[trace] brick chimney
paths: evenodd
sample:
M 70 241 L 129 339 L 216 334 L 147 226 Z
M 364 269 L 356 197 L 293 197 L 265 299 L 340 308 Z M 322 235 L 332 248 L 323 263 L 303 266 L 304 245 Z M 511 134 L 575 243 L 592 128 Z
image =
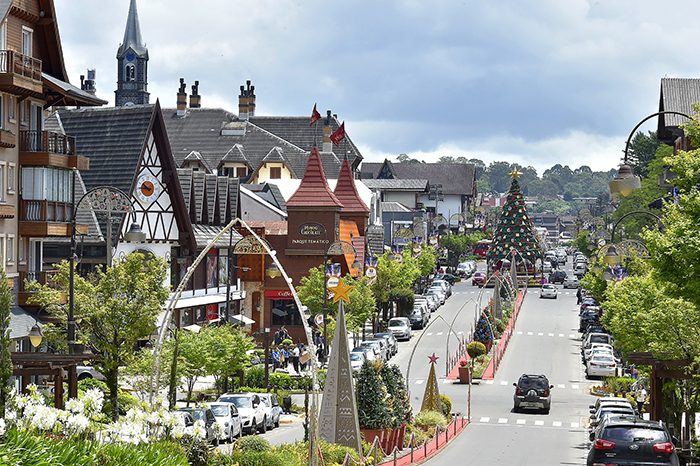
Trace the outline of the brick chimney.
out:
M 255 116 L 255 107 L 256 105 L 254 92 L 255 86 L 251 86 L 251 80 L 246 80 L 246 86 L 241 85 L 240 90 L 241 92 L 239 96 L 239 119 L 243 120 L 247 120 L 251 117 Z
M 332 119 L 331 114 L 331 110 L 327 110 L 327 115 L 325 119 L 324 118 L 323 137 L 322 152 L 332 152 L 332 142 L 330 138 L 333 132 L 331 124 Z
M 96 93 L 96 72 L 93 68 L 93 70 L 87 70 L 87 80 L 83 79 L 86 77 L 83 75 L 80 76 L 81 82 L 81 89 L 93 95 L 97 94 Z
M 180 78 L 180 86 L 177 95 L 177 114 L 180 118 L 186 114 L 187 103 L 187 99 L 186 86 L 184 78 Z
M 192 87 L 192 93 L 190 96 L 190 108 L 200 108 L 201 106 L 201 97 L 198 92 L 199 81 L 195 81 L 195 83 Z

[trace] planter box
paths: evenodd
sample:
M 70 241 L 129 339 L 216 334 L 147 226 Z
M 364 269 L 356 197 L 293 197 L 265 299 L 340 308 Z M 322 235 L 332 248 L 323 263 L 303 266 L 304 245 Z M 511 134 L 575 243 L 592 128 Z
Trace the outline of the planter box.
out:
M 459 377 L 460 383 L 464 384 L 468 384 L 471 383 L 471 371 L 469 367 L 467 366 L 460 366 L 458 369 L 459 373 Z
M 372 444 L 377 437 L 379 443 L 381 444 L 384 438 L 384 430 L 370 429 L 360 429 L 362 434 L 364 438 L 366 443 Z
M 16 137 L 14 134 L 4 131 L 0 131 L 0 147 L 7 148 L 12 148 L 16 146 Z

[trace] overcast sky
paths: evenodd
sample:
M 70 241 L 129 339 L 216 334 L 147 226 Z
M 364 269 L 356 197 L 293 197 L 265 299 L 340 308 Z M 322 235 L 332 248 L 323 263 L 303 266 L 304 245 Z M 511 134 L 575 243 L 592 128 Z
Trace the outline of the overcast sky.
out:
M 657 111 L 661 77 L 699 77 L 696 46 L 700 41 L 700 3 L 696 0 L 477 0 L 336 1 L 306 0 L 137 0 L 142 34 L 150 55 L 148 80 L 152 103 L 158 98 L 164 107 L 174 107 L 180 76 L 186 79 L 188 93 L 194 81 L 199 80 L 203 107 L 222 107 L 237 114 L 239 87 L 249 78 L 256 87 L 257 115 L 308 116 L 315 102 L 323 115 L 328 108 L 337 114 L 367 161 L 381 161 L 403 153 L 430 163 L 445 155 L 515 163 L 535 167 L 539 174 L 556 163 L 605 171 L 618 166 L 628 134 L 641 119 Z M 123 37 L 130 0 L 54 0 L 67 70 L 74 85 L 88 68 L 96 68 L 98 96 L 113 103 L 116 84 L 116 52 Z M 641 128 L 655 129 L 656 119 Z

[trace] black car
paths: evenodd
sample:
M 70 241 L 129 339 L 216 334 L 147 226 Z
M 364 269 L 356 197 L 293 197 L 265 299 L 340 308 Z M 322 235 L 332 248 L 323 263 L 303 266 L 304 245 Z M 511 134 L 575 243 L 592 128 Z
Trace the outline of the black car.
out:
M 518 412 L 523 409 L 535 409 L 542 410 L 545 414 L 549 413 L 551 405 L 551 390 L 554 386 L 549 384 L 547 377 L 541 374 L 524 374 L 519 378 L 518 382 L 513 384 L 516 388 L 514 396 L 514 406 L 513 411 Z
M 434 280 L 442 280 L 446 281 L 451 284 L 453 287 L 456 281 L 456 277 L 454 275 L 447 273 L 439 273 L 441 274 L 437 274 L 434 278 Z
M 599 318 L 599 314 L 596 309 L 589 311 L 584 311 L 580 316 L 579 332 L 586 332 L 589 326 L 598 325 L 600 324 Z
M 566 272 L 562 270 L 556 270 L 551 273 L 550 272 L 549 279 L 548 278 L 549 283 L 559 283 L 563 284 L 566 278 Z
M 598 307 L 599 303 L 593 298 L 584 298 L 580 306 L 580 314 L 581 314 L 585 311 L 587 307 Z
M 592 444 L 587 457 L 587 466 L 602 465 L 624 465 L 641 464 L 651 466 L 655 465 L 678 466 L 680 462 L 671 436 L 661 421 L 652 421 L 644 420 L 635 416 L 612 416 L 604 419 L 591 434 Z

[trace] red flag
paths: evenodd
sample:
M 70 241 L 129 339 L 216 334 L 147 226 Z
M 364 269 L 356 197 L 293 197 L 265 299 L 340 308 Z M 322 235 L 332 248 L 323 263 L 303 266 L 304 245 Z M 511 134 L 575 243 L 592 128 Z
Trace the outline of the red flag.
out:
M 343 122 L 337 131 L 333 133 L 330 137 L 331 141 L 333 142 L 335 146 L 339 145 L 340 141 L 344 139 L 346 135 L 345 133 L 344 122 Z
M 310 126 L 311 126 L 317 121 L 322 118 L 320 114 L 317 110 L 317 106 L 315 102 L 314 107 L 312 113 L 310 122 Z

